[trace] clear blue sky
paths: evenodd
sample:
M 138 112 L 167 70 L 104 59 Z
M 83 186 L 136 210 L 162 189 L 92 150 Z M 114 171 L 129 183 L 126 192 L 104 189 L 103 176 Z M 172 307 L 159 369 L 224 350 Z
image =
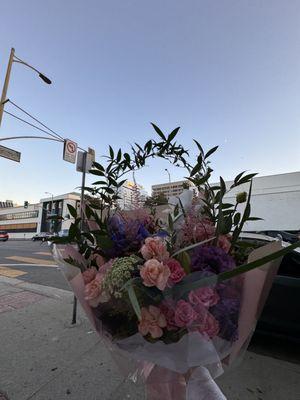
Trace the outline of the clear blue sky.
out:
M 198 0 L 117 0 L 54 0 L 50 1 L 30 0 L 10 0 L 1 4 L 0 45 L 0 77 L 2 86 L 10 48 L 15 46 L 17 55 L 40 69 L 53 80 L 53 85 L 47 86 L 30 71 L 18 64 L 14 65 L 8 97 L 34 114 L 64 136 L 72 138 L 83 147 L 93 146 L 98 156 L 106 152 L 108 144 L 126 149 L 131 141 L 142 142 L 153 135 L 149 121 L 157 123 L 163 130 L 169 131 L 178 125 L 182 126 L 181 141 L 189 147 L 194 136 L 207 148 L 220 144 L 220 150 L 213 158 L 216 176 L 221 175 L 228 179 L 244 169 L 258 172 L 262 175 L 299 170 L 300 126 L 300 2 L 296 0 L 249 1 L 239 0 L 210 1 Z M 25 200 L 37 201 L 48 191 L 57 194 L 73 191 L 80 183 L 80 174 L 75 171 L 74 165 L 62 161 L 62 147 L 57 143 L 33 141 L 11 142 L 5 144 L 22 152 L 21 165 L 0 158 L 0 200 L 11 199 L 21 203 Z M 151 184 L 168 181 L 164 162 L 154 162 L 137 175 L 137 180 L 149 189 Z M 32 130 L 4 115 L 0 135 L 33 134 Z M 182 179 L 182 171 L 170 168 L 172 179 Z M 10 105 L 7 110 L 14 111 Z

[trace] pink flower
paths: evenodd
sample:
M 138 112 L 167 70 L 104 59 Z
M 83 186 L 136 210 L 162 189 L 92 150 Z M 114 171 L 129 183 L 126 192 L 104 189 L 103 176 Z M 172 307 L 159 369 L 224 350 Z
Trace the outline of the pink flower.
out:
M 175 324 L 179 327 L 184 327 L 192 324 L 198 317 L 198 315 L 191 305 L 191 304 L 183 300 L 177 301 L 174 318 Z
M 85 298 L 88 302 L 91 307 L 97 307 L 99 303 L 103 303 L 108 301 L 109 297 L 107 293 L 102 289 L 102 285 L 104 278 L 104 274 L 102 274 L 98 272 L 96 275 L 95 279 L 93 280 L 85 286 Z
M 160 305 L 160 309 L 164 316 L 165 316 L 167 324 L 167 330 L 173 330 L 178 328 L 175 323 L 174 317 L 175 315 L 175 310 L 176 304 L 174 301 L 170 300 L 164 300 Z
M 164 243 L 162 239 L 158 237 L 149 237 L 145 239 L 145 243 L 142 247 L 141 250 L 142 255 L 146 261 L 153 258 L 158 260 L 160 261 L 164 261 L 168 259 L 169 257 L 169 252 L 168 252 Z
M 89 268 L 82 273 L 82 275 L 85 285 L 89 283 L 94 279 L 95 279 L 97 272 L 96 268 L 92 267 L 90 268 Z
M 188 297 L 191 304 L 197 306 L 198 304 L 202 304 L 204 306 L 208 308 L 213 306 L 219 302 L 219 296 L 215 290 L 209 287 L 202 287 L 197 289 L 190 292 Z
M 162 328 L 166 327 L 167 324 L 165 316 L 161 313 L 160 309 L 154 306 L 150 305 L 148 311 L 146 307 L 141 309 L 141 320 L 138 327 L 140 333 L 145 337 L 149 332 L 152 338 L 158 338 L 162 336 L 163 332 Z
M 166 263 L 167 266 L 169 267 L 171 274 L 169 278 L 169 281 L 171 281 L 171 283 L 177 283 L 181 281 L 186 274 L 184 270 L 180 264 L 177 260 L 170 258 Z
M 218 241 L 218 246 L 224 250 L 227 254 L 229 252 L 231 245 L 231 243 L 228 236 L 224 235 L 220 235 Z
M 152 259 L 145 262 L 144 266 L 140 270 L 140 274 L 143 280 L 143 284 L 148 287 L 155 286 L 160 290 L 164 290 L 170 275 L 170 271 L 168 267 L 162 263 L 155 259 Z
M 219 323 L 211 313 L 207 312 L 204 319 L 200 320 L 201 321 L 196 321 L 196 327 L 199 332 L 200 333 L 205 336 L 206 336 L 211 339 L 218 335 L 218 334 L 220 330 Z
M 95 261 L 97 266 L 100 267 L 104 264 L 105 264 L 105 260 L 100 254 L 94 253 L 92 257 L 92 261 L 93 260 Z

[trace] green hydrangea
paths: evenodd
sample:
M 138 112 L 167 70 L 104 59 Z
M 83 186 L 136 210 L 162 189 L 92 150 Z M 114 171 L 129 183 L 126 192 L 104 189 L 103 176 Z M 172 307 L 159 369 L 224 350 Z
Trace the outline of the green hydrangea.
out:
M 117 258 L 113 263 L 111 268 L 106 275 L 103 284 L 103 288 L 107 290 L 110 294 L 117 298 L 122 297 L 122 293 L 120 290 L 127 281 L 131 279 L 132 273 L 135 268 L 137 261 L 136 256 L 131 256 L 127 257 Z

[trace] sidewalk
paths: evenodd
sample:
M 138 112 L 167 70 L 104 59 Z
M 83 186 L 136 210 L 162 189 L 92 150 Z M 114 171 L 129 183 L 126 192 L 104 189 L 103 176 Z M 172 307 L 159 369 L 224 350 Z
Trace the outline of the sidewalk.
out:
M 0 400 L 3 392 L 10 400 L 105 400 L 112 399 L 111 394 L 123 381 L 108 352 L 100 342 L 83 313 L 79 309 L 78 322 L 74 327 L 71 323 L 73 294 L 68 291 L 24 282 L 17 279 L 0 277 Z M 300 400 L 300 365 L 290 363 L 248 352 L 242 365 L 223 377 L 219 378 L 217 382 L 229 400 Z M 125 395 L 123 386 L 119 388 L 117 399 L 143 400 L 140 389 L 126 385 L 131 392 L 129 397 Z

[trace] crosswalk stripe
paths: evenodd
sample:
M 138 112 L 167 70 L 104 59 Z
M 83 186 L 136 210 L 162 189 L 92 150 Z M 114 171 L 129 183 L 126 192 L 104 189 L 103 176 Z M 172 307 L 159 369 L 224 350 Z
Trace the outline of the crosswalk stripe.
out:
M 5 257 L 5 259 L 9 260 L 20 261 L 24 263 L 35 264 L 41 264 L 50 265 L 54 265 L 54 264 L 53 260 L 49 260 L 34 258 L 29 257 L 13 256 Z
M 26 272 L 10 268 L 0 266 L 0 275 L 8 277 L 13 278 L 20 276 L 25 275 L 28 273 Z

